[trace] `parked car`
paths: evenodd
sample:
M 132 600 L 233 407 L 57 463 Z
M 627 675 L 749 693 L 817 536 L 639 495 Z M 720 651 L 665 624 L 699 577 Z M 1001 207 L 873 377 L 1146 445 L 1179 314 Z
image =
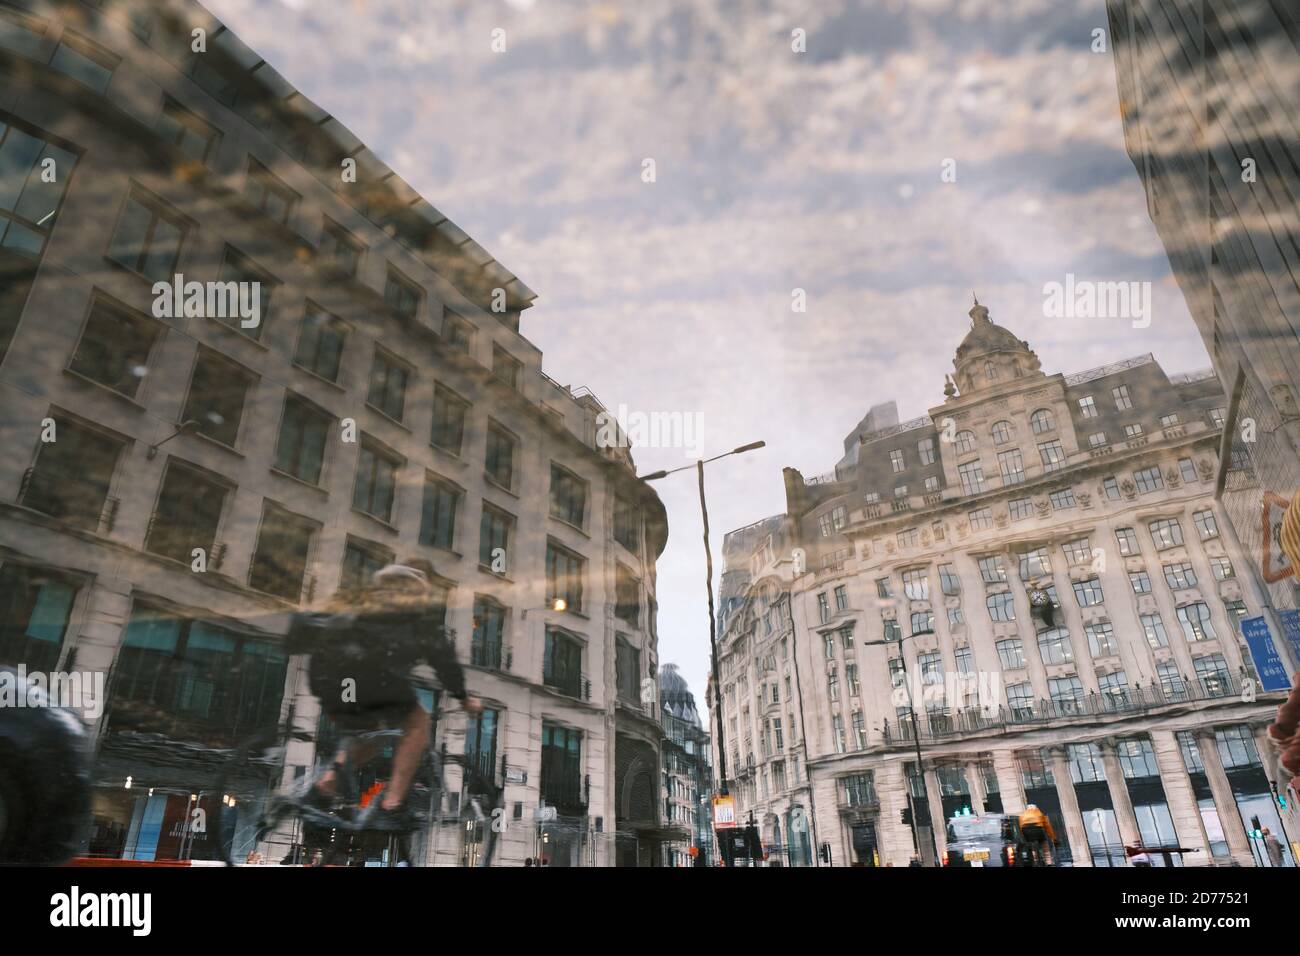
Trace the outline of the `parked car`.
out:
M 1032 865 L 1016 816 L 1004 814 L 985 814 L 980 816 L 964 815 L 952 817 L 947 824 L 947 851 L 942 863 L 949 867 L 999 867 Z
M 80 829 L 89 817 L 91 746 L 85 726 L 76 712 L 51 705 L 47 696 L 12 668 L 0 666 L 0 683 L 4 700 L 0 705 L 0 864 L 55 865 L 66 863 L 75 853 Z M 23 706 L 13 706 L 21 699 Z

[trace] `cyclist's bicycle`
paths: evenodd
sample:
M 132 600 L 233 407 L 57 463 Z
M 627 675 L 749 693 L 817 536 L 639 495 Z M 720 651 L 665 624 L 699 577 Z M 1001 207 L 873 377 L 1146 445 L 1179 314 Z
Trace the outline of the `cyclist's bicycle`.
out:
M 220 858 L 228 865 L 238 865 L 257 845 L 284 846 L 287 853 L 283 862 L 310 865 L 419 865 L 433 856 L 448 791 L 446 767 L 461 765 L 463 800 L 458 800 L 459 816 L 474 837 L 474 854 L 466 854 L 466 865 L 490 867 L 498 836 L 495 815 L 501 804 L 503 788 L 496 782 L 496 768 L 461 755 L 447 754 L 445 746 L 435 748 L 432 734 L 405 801 L 411 816 L 411 829 L 400 831 L 367 829 L 365 811 L 371 801 L 381 800 L 384 781 L 374 776 L 374 757 L 358 766 L 350 760 L 334 764 L 335 753 L 353 742 L 383 743 L 401 738 L 400 729 L 386 729 L 350 734 L 339 741 L 325 742 L 318 733 L 293 728 L 292 716 L 282 727 L 249 738 L 225 759 L 213 789 L 223 800 L 211 826 Z M 279 773 L 292 744 L 317 747 L 314 771 L 301 775 L 286 792 L 277 792 L 270 778 Z M 335 796 L 327 804 L 309 799 L 315 782 L 332 766 L 335 772 Z M 253 805 L 258 819 L 253 828 L 236 826 L 239 818 Z

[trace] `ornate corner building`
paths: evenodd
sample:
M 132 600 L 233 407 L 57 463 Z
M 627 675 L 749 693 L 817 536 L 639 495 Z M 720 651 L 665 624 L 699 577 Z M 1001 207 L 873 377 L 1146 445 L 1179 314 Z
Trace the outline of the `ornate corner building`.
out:
M 977 301 L 942 401 L 921 418 L 899 423 L 893 402 L 873 408 L 849 437 L 835 472 L 812 479 L 786 468 L 787 511 L 727 535 L 719 652 L 727 764 L 742 816 L 752 813 L 776 859 L 788 865 L 907 865 L 913 857 L 944 859 L 947 821 L 958 813 L 1017 812 L 1033 802 L 1049 814 L 1073 865 L 1123 865 L 1125 845 L 1188 847 L 1187 865 L 1261 862 L 1261 850 L 1246 834 L 1256 816 L 1275 833 L 1297 834 L 1293 810 L 1281 821 L 1262 758 L 1264 731 L 1281 696 L 1260 693 L 1240 621 L 1273 612 L 1214 496 L 1225 399 L 1213 372 L 1168 376 L 1148 354 L 1077 374 L 1046 374 L 1028 343 L 994 322 Z
M 267 788 L 290 782 L 314 761 L 311 745 L 298 743 L 234 793 L 212 793 L 216 762 L 256 730 L 282 722 L 329 731 L 283 638 L 291 611 L 412 555 L 432 562 L 470 690 L 486 702 L 478 719 L 446 707 L 439 733 L 449 749 L 464 751 L 505 785 L 504 863 L 545 856 L 550 866 L 656 863 L 659 852 L 660 715 L 640 690 L 657 673 L 655 563 L 667 540 L 666 514 L 657 496 L 636 478 L 630 451 L 598 442 L 602 406 L 589 392 L 553 382 L 518 323 L 535 294 L 196 2 L 5 2 L 0 7 L 0 430 L 0 660 L 44 672 L 82 672 L 107 677 L 102 713 L 91 715 L 97 748 L 93 818 L 82 853 L 134 859 L 218 858 L 209 834 L 190 825 L 192 805 L 236 819 L 236 856 L 258 849 L 277 862 L 288 850 L 254 845 L 252 825 Z M 258 290 L 256 322 L 244 314 L 155 310 L 154 283 L 189 280 Z M 465 817 L 456 774 L 420 850 L 429 864 L 473 863 L 482 826 Z M 425 698 L 436 715 L 438 688 L 430 681 Z

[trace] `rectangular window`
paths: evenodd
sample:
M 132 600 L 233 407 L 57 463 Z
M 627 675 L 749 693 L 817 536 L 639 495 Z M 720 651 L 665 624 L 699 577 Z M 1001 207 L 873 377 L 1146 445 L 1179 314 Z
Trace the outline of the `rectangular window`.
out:
M 1068 677 L 1048 679 L 1049 696 L 1059 712 L 1066 713 L 1076 713 L 1083 701 L 1083 689 L 1080 679 L 1074 675 Z
M 834 595 L 836 611 L 844 611 L 848 609 L 848 604 L 847 591 L 845 586 L 841 585 L 834 588 Z
M 1033 506 L 1031 497 L 1024 497 L 1022 498 L 1012 499 L 1009 503 L 1009 510 L 1010 516 L 1013 521 L 1017 521 L 1032 517 L 1033 513 Z
M 1089 395 L 1081 398 L 1078 401 L 1082 417 L 1086 419 L 1097 417 L 1098 413 L 1093 396 Z
M 953 564 L 941 564 L 938 569 L 940 578 L 942 593 L 948 596 L 954 596 L 961 594 L 960 580 Z
M 621 635 L 616 638 L 616 685 L 618 697 L 621 701 L 634 704 L 640 704 L 641 665 L 640 660 L 641 652 Z
M 267 502 L 264 509 L 255 552 L 250 569 L 249 587 L 297 603 L 302 594 L 309 549 L 316 526 L 307 518 L 290 513 Z
M 1004 485 L 1012 485 L 1022 483 L 1025 479 L 1025 474 L 1021 452 L 1019 448 L 999 453 L 998 456 L 1000 471 Z
M 939 480 L 937 476 L 927 476 L 924 480 L 923 487 L 926 492 L 931 492 L 939 490 Z
M 1214 427 L 1222 429 L 1226 422 L 1226 408 L 1222 407 L 1216 407 L 1209 411 L 1208 416 Z
M 384 296 L 386 304 L 398 315 L 409 321 L 413 321 L 417 314 L 423 295 L 423 289 L 390 266 L 387 272 Z
M 1170 563 L 1163 566 L 1164 575 L 1168 586 L 1174 590 L 1190 588 L 1197 586 L 1197 577 L 1191 564 L 1187 562 Z
M 485 459 L 485 472 L 487 477 L 502 488 L 509 489 L 513 488 L 514 465 L 516 441 L 513 436 L 495 423 L 489 420 Z
M 996 555 L 982 557 L 977 560 L 982 579 L 986 583 L 995 583 L 1007 581 L 1006 569 L 1001 557 Z
M 58 667 L 72 605 L 78 590 L 76 585 L 52 573 L 8 562 L 0 570 L 0 622 L 0 659 L 9 664 L 26 665 L 30 671 L 48 673 Z M 0 20 L 0 45 L 3 45 L 3 20 Z
M 578 528 L 584 527 L 587 492 L 587 483 L 566 469 L 552 463 L 551 472 L 550 497 L 550 515 Z
M 973 656 L 970 647 L 957 647 L 954 652 L 955 653 L 956 669 L 958 674 L 963 677 L 970 677 L 974 676 Z
M 1191 458 L 1184 458 L 1179 460 L 1179 464 L 1180 474 L 1183 482 L 1189 484 L 1197 482 L 1198 478 L 1195 466 Z
M 1168 646 L 1167 636 L 1161 616 L 1157 613 L 1140 614 L 1140 620 L 1145 636 L 1150 647 L 1155 648 Z
M 901 449 L 890 450 L 889 456 L 892 470 L 895 473 L 899 473 L 905 470 L 904 453 Z
M 71 370 L 128 397 L 134 398 L 147 371 L 148 361 L 161 332 L 161 326 L 154 321 L 97 299 L 92 306 L 90 314 L 70 365 Z
M 911 632 L 913 635 L 930 633 L 934 633 L 934 614 L 930 611 L 918 611 L 911 614 Z
M 369 542 L 364 542 L 349 536 L 346 542 L 340 584 L 342 590 L 355 590 L 369 584 L 377 571 L 394 561 L 394 554 L 391 549 Z
M 986 598 L 986 604 L 991 620 L 997 622 L 1015 621 L 1014 597 L 1010 592 L 996 592 L 989 594 Z
M 462 493 L 459 488 L 430 476 L 426 476 L 423 493 L 420 538 L 420 544 L 453 551 L 454 545 L 456 520 Z
M 64 74 L 100 94 L 107 92 L 113 74 L 120 61 L 118 57 L 71 30 L 66 30 L 49 64 L 52 69 Z
M 1164 483 L 1158 466 L 1152 466 L 1134 473 L 1134 477 L 1139 493 L 1143 494 L 1164 488 Z
M 1041 632 L 1037 638 L 1041 656 L 1044 664 L 1052 665 L 1069 663 L 1073 661 L 1073 655 L 1068 632 L 1065 628 L 1058 627 Z
M 817 597 L 819 620 L 822 623 L 827 623 L 830 618 L 830 608 L 827 593 L 818 593 Z
M 1212 623 L 1209 609 L 1205 602 L 1194 602 L 1177 608 L 1177 613 L 1179 621 L 1188 642 L 1195 642 L 1216 639 L 1217 635 Z
M 896 619 L 890 618 L 882 618 L 883 635 L 883 639 L 888 642 L 893 642 L 901 640 L 901 629 Z
M 111 530 L 113 508 L 107 492 L 123 445 L 120 441 L 70 422 L 59 420 L 56 424 L 58 441 L 41 444 L 36 463 L 26 484 L 23 505 L 64 521 L 75 527 L 94 532 L 102 527 Z
M 222 310 L 227 314 L 213 317 L 249 338 L 259 342 L 269 316 L 272 293 L 278 283 L 268 273 L 254 265 L 252 261 L 227 245 L 219 272 L 219 280 L 229 289 L 231 283 L 236 283 L 236 290 L 240 287 L 247 288 L 250 298 L 255 288 L 259 295 L 259 310 L 256 325 L 245 327 L 239 309 L 229 308 Z
M 1023 654 L 1023 646 L 1020 638 L 1010 638 L 996 642 L 996 648 L 1001 666 L 1005 669 L 1020 669 L 1026 666 Z
M 911 528 L 897 533 L 897 544 L 900 549 L 904 548 L 915 547 L 919 544 L 919 530 L 916 528 Z
M 993 518 L 991 508 L 981 508 L 970 512 L 969 517 L 972 530 L 983 530 L 993 527 Z
M 1072 564 L 1082 564 L 1090 562 L 1092 555 L 1089 538 L 1082 538 L 1064 543 L 1062 549 L 1068 562 Z
M 1151 585 L 1149 576 L 1145 570 L 1129 571 L 1129 579 L 1133 589 L 1136 594 L 1146 594 L 1151 592 Z
M 616 597 L 615 616 L 633 629 L 640 626 L 641 602 L 641 588 L 640 581 L 633 572 L 621 563 L 616 562 Z
M 462 451 L 466 420 L 469 403 L 442 386 L 436 386 L 433 403 L 433 420 L 431 432 L 431 444 L 458 457 Z
M 1045 472 L 1052 472 L 1063 467 L 1066 461 L 1066 455 L 1059 439 L 1040 443 L 1038 447 Z
M 1049 500 L 1053 510 L 1066 510 L 1074 508 L 1076 504 L 1075 498 L 1072 489 L 1068 488 L 1049 493 Z
M 409 374 L 407 367 L 398 362 L 377 347 L 374 354 L 367 398 L 367 404 L 380 411 L 392 420 L 399 422 L 404 418 L 405 396 Z
M 1227 557 L 1217 556 L 1210 559 L 1212 569 L 1215 579 L 1221 581 L 1235 577 L 1235 571 L 1230 561 Z
M 1104 602 L 1104 597 L 1099 579 L 1095 577 L 1086 580 L 1073 582 L 1073 590 L 1080 607 L 1096 606 Z
M 160 202 L 133 190 L 128 197 L 117 224 L 108 253 L 110 259 L 154 282 L 171 282 L 176 272 L 181 246 L 188 229 L 183 219 Z
M 983 491 L 984 479 L 980 462 L 977 460 L 958 465 L 958 472 L 965 494 L 975 494 Z
M 1127 385 L 1121 385 L 1112 389 L 1112 394 L 1117 411 L 1124 411 L 1132 408 L 1132 404 Z
M 375 444 L 363 439 L 360 448 L 352 503 L 354 508 L 387 523 L 391 521 L 397 482 L 397 472 L 401 464 L 399 459 L 384 451 Z
M 467 762 L 486 778 L 492 780 L 496 779 L 496 761 L 498 729 L 500 722 L 500 711 L 486 708 L 477 714 L 468 716 L 466 720 L 465 741 L 465 754 Z
M 279 471 L 313 485 L 319 485 L 326 443 L 332 420 L 330 416 L 305 400 L 287 392 L 284 404 L 274 466 Z
M 1156 548 L 1161 551 L 1183 544 L 1183 538 L 1179 521 L 1175 519 L 1158 519 L 1149 523 L 1149 530 Z
M 1206 509 L 1194 513 L 1192 517 L 1201 540 L 1210 540 L 1220 536 L 1213 510 Z
M 254 377 L 238 365 L 227 361 L 215 352 L 200 346 L 182 416 L 181 421 L 199 421 L 195 431 L 232 448 L 239 433 L 239 421 L 243 419 L 243 408 Z
M 1104 447 L 1107 443 L 1106 433 L 1102 432 L 1091 433 L 1089 437 L 1089 447 L 1096 448 Z
M 935 463 L 935 446 L 933 438 L 927 438 L 918 441 L 918 452 L 921 465 L 928 465 Z
M 585 571 L 585 558 L 552 541 L 548 541 L 546 559 L 547 605 L 551 605 L 558 600 L 564 600 L 566 610 L 577 612 L 582 611 Z
M 1175 413 L 1171 413 L 1160 416 L 1160 425 L 1163 427 L 1169 427 L 1177 425 L 1179 422 L 1179 416 Z
M 948 619 L 950 629 L 955 629 L 965 623 L 964 614 L 961 607 L 950 607 L 948 610 Z
M 1135 533 L 1132 528 L 1118 528 L 1116 533 L 1120 554 L 1123 556 L 1133 556 L 1139 554 L 1139 544 Z
M 201 164 L 206 162 L 218 137 L 217 130 L 168 96 L 164 102 L 163 110 L 154 129 L 163 140 L 175 146 L 187 157 Z
M 341 365 L 341 359 L 348 333 L 348 326 L 344 321 L 308 301 L 294 358 L 295 363 L 327 381 L 338 383 Z
M 443 316 L 442 338 L 449 348 L 457 352 L 467 355 L 471 353 L 475 326 L 466 319 L 453 311 L 444 307 Z
M 875 583 L 878 596 L 883 599 L 887 599 L 892 597 L 892 590 L 890 580 L 888 577 L 876 579 Z
M 480 525 L 480 537 L 479 564 L 493 573 L 504 575 L 509 572 L 509 555 L 510 539 L 514 524 L 514 517 L 484 502 Z
M 522 363 L 513 357 L 503 349 L 494 345 L 492 373 L 495 378 L 513 390 L 519 391 Z
M 634 552 L 638 550 L 640 542 L 640 526 L 641 520 L 640 509 L 635 503 L 616 496 L 614 510 L 614 539 L 628 549 Z
M 204 473 L 173 459 L 168 463 L 155 511 L 149 523 L 145 546 L 147 550 L 190 565 L 193 558 L 192 549 L 202 549 L 208 562 L 212 559 L 217 529 L 228 491 L 227 487 L 214 481 Z
M 1204 694 L 1212 697 L 1223 696 L 1229 692 L 1231 685 L 1230 675 L 1223 654 L 1213 654 L 1194 658 L 1194 671 Z
M 1131 438 L 1140 437 L 1143 433 L 1143 429 L 1141 423 L 1132 423 L 1124 426 L 1125 438 Z
M 1008 685 L 1007 690 L 1007 700 L 1013 719 L 1024 719 L 1032 717 L 1034 698 L 1032 685 L 1027 682 Z
M 1114 477 L 1106 477 L 1103 482 L 1103 486 L 1107 499 L 1112 500 L 1119 500 L 1122 496 L 1117 481 Z
M 1021 554 L 1019 560 L 1019 571 L 1020 579 L 1026 582 L 1052 573 L 1050 558 L 1046 548 L 1041 547 L 1034 550 Z
M 1100 622 L 1087 625 L 1085 629 L 1089 644 L 1091 654 L 1094 658 L 1099 657 L 1116 656 L 1118 652 L 1112 625 L 1108 622 Z
M 582 697 L 582 643 L 571 635 L 556 628 L 547 627 L 545 639 L 544 656 L 544 684 L 570 697 Z
M 244 196 L 247 201 L 277 223 L 287 224 L 294 213 L 300 196 L 257 160 L 250 158 L 247 177 L 245 181 Z
M 928 571 L 924 569 L 913 569 L 904 571 L 902 575 L 905 593 L 908 598 L 914 600 L 929 600 L 929 584 Z
M 355 277 L 365 247 L 341 226 L 327 219 L 321 237 L 319 249 L 322 258 L 350 277 Z

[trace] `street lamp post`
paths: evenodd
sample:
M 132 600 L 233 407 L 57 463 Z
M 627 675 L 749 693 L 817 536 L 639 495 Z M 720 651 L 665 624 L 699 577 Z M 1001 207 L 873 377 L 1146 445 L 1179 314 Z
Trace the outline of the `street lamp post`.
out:
M 703 541 L 706 558 L 706 584 L 708 603 L 711 666 L 714 685 L 714 700 L 719 748 L 719 794 L 727 797 L 729 790 L 726 770 L 725 737 L 721 701 L 722 695 L 718 659 L 714 595 L 712 583 L 713 567 L 709 537 L 709 527 L 704 480 L 704 465 L 722 458 L 766 447 L 763 440 L 738 447 L 728 452 L 706 459 L 698 459 L 693 464 L 670 470 L 662 470 L 643 476 L 643 481 L 653 481 L 693 467 L 697 470 L 699 495 L 703 524 Z
M 922 753 L 919 742 L 920 730 L 906 665 L 906 657 L 903 651 L 902 642 L 916 636 L 915 634 L 903 636 L 900 625 L 899 639 L 895 641 L 886 640 L 862 642 L 863 646 L 885 646 L 897 644 L 900 650 L 900 661 L 908 702 L 908 709 L 917 763 L 917 773 L 924 795 L 925 781 Z M 905 783 L 911 814 L 911 827 L 915 845 L 924 863 L 927 856 L 923 851 L 919 825 L 916 818 L 916 811 L 912 804 L 910 781 Z

